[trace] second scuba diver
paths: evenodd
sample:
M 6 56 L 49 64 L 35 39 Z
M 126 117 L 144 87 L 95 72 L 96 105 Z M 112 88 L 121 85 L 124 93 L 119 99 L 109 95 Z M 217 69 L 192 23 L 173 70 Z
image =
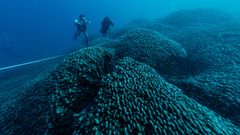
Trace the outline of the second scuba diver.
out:
M 100 31 L 102 34 L 104 38 L 107 34 L 109 30 L 110 26 L 114 26 L 114 24 L 110 19 L 109 17 L 105 17 L 101 23 L 101 27 Z

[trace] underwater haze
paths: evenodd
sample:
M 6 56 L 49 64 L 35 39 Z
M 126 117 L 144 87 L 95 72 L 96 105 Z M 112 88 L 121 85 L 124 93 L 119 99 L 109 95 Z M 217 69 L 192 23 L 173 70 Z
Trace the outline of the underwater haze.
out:
M 240 135 L 240 12 L 238 0 L 125 0 L 120 1 L 100 0 L 85 1 L 81 0 L 73 0 L 69 2 L 62 0 L 27 0 L 23 1 L 17 0 L 0 0 L 0 135 L 71 135 L 100 134 L 119 135 L 123 134 L 170 135 Z
M 81 14 L 85 14 L 92 23 L 89 27 L 89 34 L 99 34 L 100 22 L 104 16 L 110 16 L 115 23 L 115 28 L 120 27 L 135 19 L 141 18 L 152 19 L 160 18 L 176 10 L 182 9 L 203 8 L 219 8 L 234 14 L 240 14 L 238 9 L 239 1 L 235 0 L 200 0 L 202 1 L 184 0 L 179 1 L 175 0 L 150 0 L 152 1 L 144 0 L 130 0 L 132 1 L 123 0 L 119 2 L 108 0 L 97 1 L 97 0 L 86 1 L 80 0 L 72 0 L 70 3 L 62 0 L 58 1 L 54 0 L 50 1 L 44 0 L 27 0 L 23 1 L 17 0 L 1 0 L 0 3 L 0 57 L 0 67 L 8 66 L 52 56 L 65 53 L 73 48 L 79 47 L 82 42 L 72 40 L 73 34 L 75 27 L 73 21 Z

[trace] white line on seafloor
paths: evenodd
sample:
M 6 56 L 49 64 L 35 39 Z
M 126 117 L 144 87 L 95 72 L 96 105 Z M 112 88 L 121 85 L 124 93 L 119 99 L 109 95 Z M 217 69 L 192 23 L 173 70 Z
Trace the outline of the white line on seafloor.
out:
M 15 65 L 2 68 L 0 68 L 0 71 L 6 70 L 14 68 L 23 66 L 28 65 L 35 63 L 37 63 L 45 61 L 55 59 L 63 56 L 65 55 L 60 55 L 56 56 L 47 58 L 34 61 L 24 63 Z

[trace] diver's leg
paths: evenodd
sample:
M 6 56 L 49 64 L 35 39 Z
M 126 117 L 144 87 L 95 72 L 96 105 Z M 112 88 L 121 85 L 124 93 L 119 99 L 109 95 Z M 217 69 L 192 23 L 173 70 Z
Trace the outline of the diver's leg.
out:
M 88 45 L 88 35 L 87 31 L 84 32 L 85 38 L 85 44 Z
M 77 36 L 78 36 L 76 31 L 75 33 L 74 31 L 73 39 L 76 40 L 77 40 Z
M 81 33 L 80 29 L 77 34 L 78 34 L 79 37 Z
M 107 28 L 103 28 L 105 29 L 102 29 L 102 33 L 103 37 L 106 37 L 108 33 L 108 29 Z
M 74 31 L 74 35 L 73 39 L 77 40 L 77 37 L 80 36 L 81 33 L 78 29 L 75 33 Z

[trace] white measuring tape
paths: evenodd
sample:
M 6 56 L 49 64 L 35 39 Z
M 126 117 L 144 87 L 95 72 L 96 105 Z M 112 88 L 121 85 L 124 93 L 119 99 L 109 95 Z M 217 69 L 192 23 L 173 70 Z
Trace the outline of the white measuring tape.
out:
M 59 55 L 57 56 L 47 58 L 34 61 L 24 63 L 15 65 L 2 68 L 0 68 L 0 71 L 6 70 L 14 68 L 23 66 L 32 64 L 41 62 L 54 59 L 59 58 L 65 55 Z

